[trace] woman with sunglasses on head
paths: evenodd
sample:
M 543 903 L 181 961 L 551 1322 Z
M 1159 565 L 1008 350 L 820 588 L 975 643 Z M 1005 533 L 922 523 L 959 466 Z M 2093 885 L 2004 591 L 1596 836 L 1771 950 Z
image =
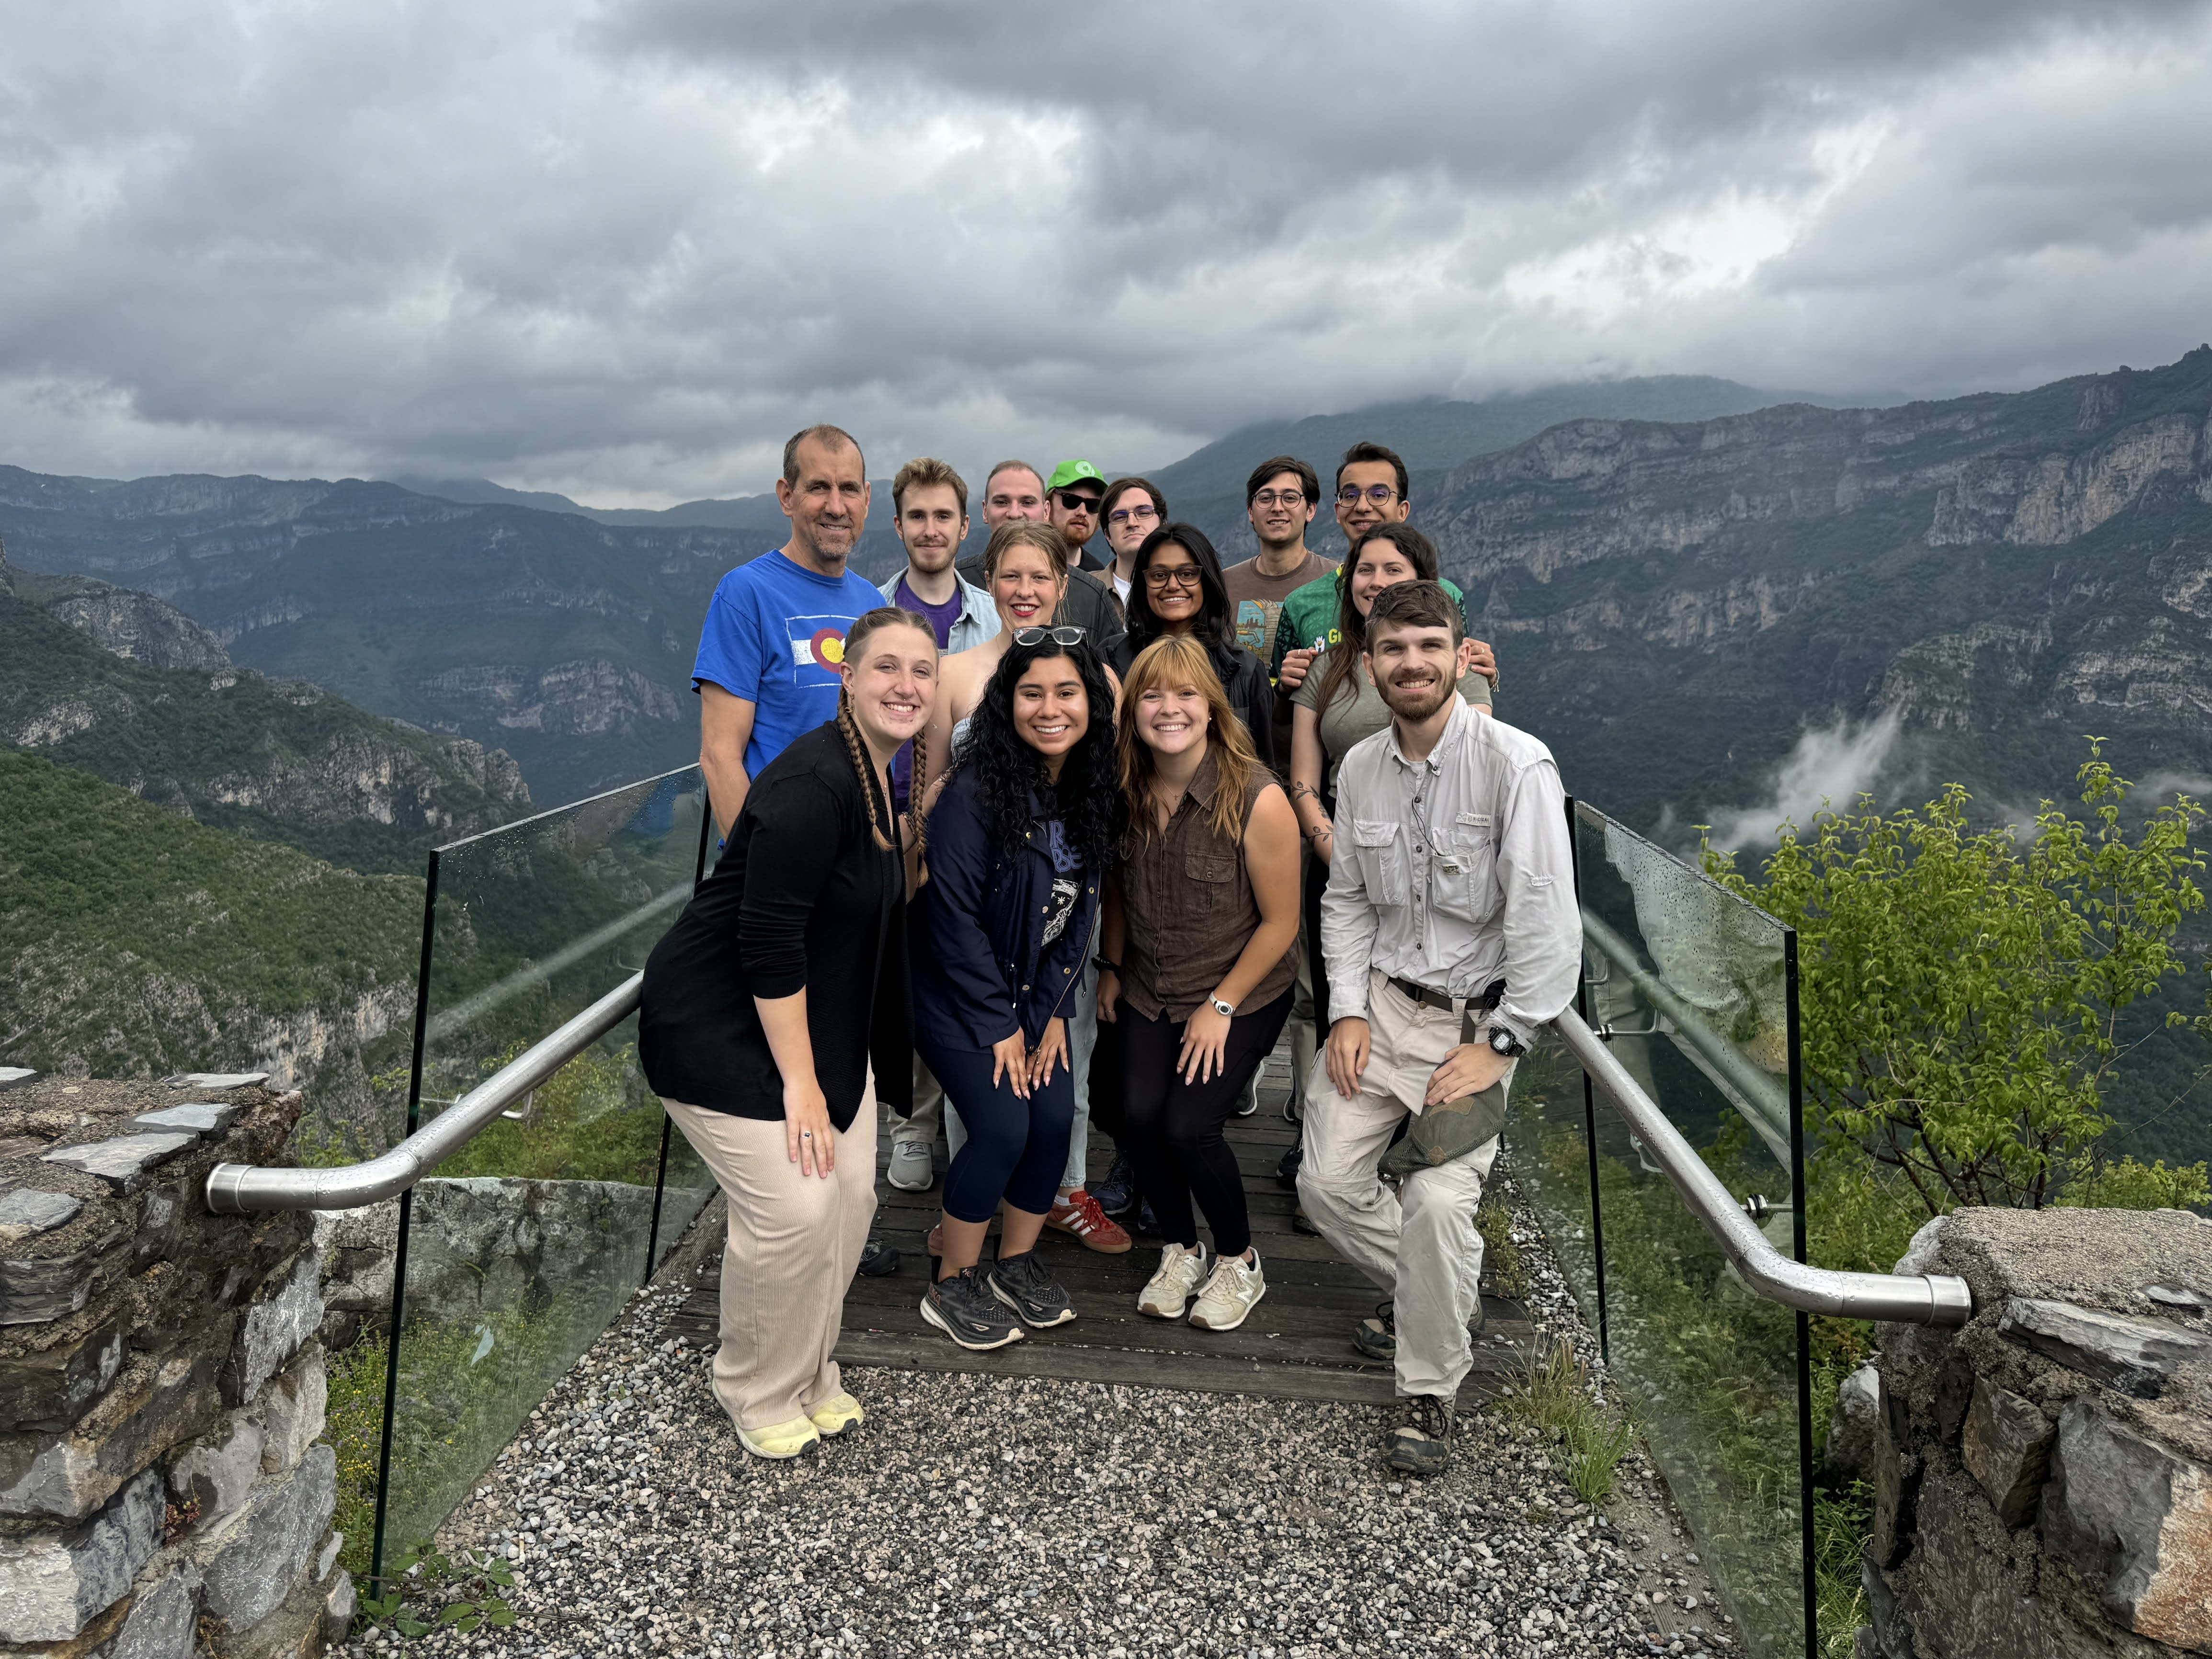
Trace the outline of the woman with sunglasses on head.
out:
M 1274 696 L 1265 663 L 1237 641 L 1233 606 L 1227 594 L 1218 556 L 1208 538 L 1193 525 L 1171 521 L 1146 537 L 1135 555 L 1127 613 L 1128 632 L 1114 653 L 1114 666 L 1125 678 L 1137 656 L 1157 640 L 1170 636 L 1191 638 L 1203 649 L 1232 709 L 1243 723 L 1253 750 L 1263 767 L 1276 766 L 1273 729 Z
M 1067 1160 L 1076 1105 L 1069 1029 L 1093 937 L 1102 875 L 1112 847 L 1120 795 L 1111 692 L 1103 665 L 1075 629 L 1018 629 L 985 688 L 928 820 L 931 877 L 918 896 L 911 941 L 917 1047 L 966 1130 L 945 1176 L 939 1274 L 922 1300 L 922 1316 L 963 1347 L 988 1350 L 1076 1316 L 1066 1293 L 1034 1253 Z M 997 1258 L 987 1269 L 979 1258 L 993 1215 L 1004 1218 Z
M 860 1261 L 875 1206 L 876 1081 L 904 1097 L 909 1075 L 905 953 L 899 941 L 906 884 L 887 771 L 892 756 L 923 728 L 936 690 L 939 653 L 927 619 L 888 606 L 862 613 L 846 635 L 837 718 L 797 738 L 753 779 L 718 866 L 650 955 L 644 974 L 638 1048 L 647 1079 L 726 1194 L 728 1213 L 714 1389 L 751 1455 L 789 1458 L 863 1420 L 834 1360 L 844 1295 Z
M 1166 1240 L 1159 1267 L 1139 1298 L 1139 1311 L 1156 1317 L 1188 1317 L 1202 1329 L 1235 1329 L 1265 1292 L 1264 1275 L 1252 1241 L 1242 1174 L 1221 1131 L 1289 1018 L 1297 960 L 1300 856 L 1295 818 L 1281 788 L 1258 757 L 1199 639 L 1170 635 L 1146 647 L 1125 682 L 1119 744 L 1125 829 L 1105 899 L 1098 1014 L 1121 1031 L 1126 1130 L 1141 1185 Z M 1209 1274 L 1192 1200 L 1204 1212 L 1218 1254 Z
M 982 576 L 1002 625 L 992 640 L 947 658 L 927 744 L 929 771 L 916 764 L 916 799 L 925 812 L 933 805 L 933 784 L 951 759 L 999 666 L 1013 648 L 1049 637 L 1065 647 L 1081 642 L 1096 647 L 1082 629 L 1052 623 L 1069 584 L 1065 539 L 1055 527 L 1042 522 L 1014 520 L 1000 525 L 987 544 Z M 1077 1079 L 1076 1117 L 1067 1158 L 1048 1224 L 1103 1254 L 1126 1254 L 1133 1245 L 1127 1231 L 1107 1216 L 1086 1189 L 1091 1105 L 1088 1081 L 1096 1030 L 1094 981 L 1085 980 L 1081 1013 L 1071 1031 Z M 956 1103 L 945 1120 L 948 1151 L 957 1157 L 965 1133 Z M 929 1255 L 938 1255 L 942 1239 L 933 1232 L 927 1241 Z M 1109 670 L 1109 690 L 1119 686 Z

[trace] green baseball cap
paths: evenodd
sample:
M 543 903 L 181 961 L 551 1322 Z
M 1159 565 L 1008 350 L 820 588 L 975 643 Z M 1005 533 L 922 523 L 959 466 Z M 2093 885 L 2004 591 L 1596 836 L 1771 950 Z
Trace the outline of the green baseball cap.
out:
M 1061 462 L 1055 469 L 1046 485 L 1048 492 L 1057 491 L 1084 481 L 1097 482 L 1103 487 L 1106 481 L 1092 463 L 1084 459 Z

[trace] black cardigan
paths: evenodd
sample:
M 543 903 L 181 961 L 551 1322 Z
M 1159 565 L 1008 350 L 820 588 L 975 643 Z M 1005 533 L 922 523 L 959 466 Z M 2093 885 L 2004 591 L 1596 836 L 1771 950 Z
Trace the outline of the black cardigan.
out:
M 647 959 L 638 1036 L 641 1066 L 655 1094 L 707 1109 L 768 1121 L 785 1117 L 781 1082 L 754 1000 L 805 991 L 815 1067 L 833 1125 L 842 1132 L 854 1121 L 872 1057 L 878 1091 L 901 1110 L 911 1102 L 902 858 L 874 845 L 861 781 L 835 721 L 800 735 L 753 781 L 719 865 Z M 866 787 L 887 834 L 895 821 L 872 775 Z

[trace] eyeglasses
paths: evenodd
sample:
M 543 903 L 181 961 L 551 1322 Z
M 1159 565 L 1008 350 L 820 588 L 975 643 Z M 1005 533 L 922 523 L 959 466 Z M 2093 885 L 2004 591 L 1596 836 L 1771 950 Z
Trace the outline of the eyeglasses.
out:
M 1301 490 L 1261 490 L 1252 497 L 1254 504 L 1264 508 L 1279 506 L 1287 508 L 1295 508 L 1302 505 L 1305 499 Z
M 1198 566 L 1164 567 L 1149 566 L 1145 572 L 1146 581 L 1151 588 L 1163 589 L 1174 586 L 1196 589 L 1201 586 L 1201 571 Z
M 1090 495 L 1065 490 L 1059 492 L 1058 499 L 1063 509 L 1071 512 L 1095 513 L 1103 499 L 1102 495 Z
M 1152 506 L 1148 504 L 1127 508 L 1118 508 L 1106 515 L 1106 522 L 1118 526 L 1133 522 L 1150 522 L 1158 518 L 1158 511 Z
M 1360 486 L 1348 485 L 1339 488 L 1335 498 L 1340 504 L 1349 506 L 1357 504 L 1364 495 L 1370 502 L 1378 506 L 1387 503 L 1397 495 L 1397 491 L 1393 485 L 1377 483 L 1365 487 L 1364 493 Z
M 1065 647 L 1071 647 L 1083 642 L 1086 637 L 1086 631 L 1082 626 L 1060 625 L 1052 627 L 1029 627 L 1015 630 L 1013 635 L 1015 643 L 1024 647 L 1033 646 L 1048 639 L 1054 643 Z

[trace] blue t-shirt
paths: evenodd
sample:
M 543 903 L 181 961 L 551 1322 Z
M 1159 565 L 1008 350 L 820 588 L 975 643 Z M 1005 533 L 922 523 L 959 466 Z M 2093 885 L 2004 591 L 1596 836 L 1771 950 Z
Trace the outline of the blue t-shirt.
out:
M 878 589 L 849 569 L 836 579 L 815 574 L 775 550 L 728 572 L 719 583 L 708 610 L 692 678 L 695 692 L 706 681 L 756 705 L 755 721 L 744 760 L 748 776 L 756 777 L 797 736 L 836 718 L 844 639 L 853 620 L 884 604 Z

